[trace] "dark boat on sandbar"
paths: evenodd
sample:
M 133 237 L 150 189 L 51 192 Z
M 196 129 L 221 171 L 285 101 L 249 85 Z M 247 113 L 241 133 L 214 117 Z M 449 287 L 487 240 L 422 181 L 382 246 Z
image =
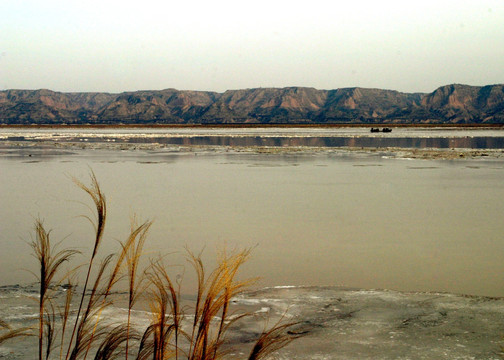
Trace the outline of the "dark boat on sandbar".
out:
M 387 127 L 380 130 L 379 128 L 371 128 L 371 130 L 369 130 L 373 133 L 377 133 L 381 131 L 382 132 L 387 133 L 392 132 L 392 129 Z

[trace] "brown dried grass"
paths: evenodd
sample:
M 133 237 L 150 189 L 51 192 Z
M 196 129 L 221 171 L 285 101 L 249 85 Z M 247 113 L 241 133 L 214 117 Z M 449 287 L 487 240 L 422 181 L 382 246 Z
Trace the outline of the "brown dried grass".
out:
M 52 244 L 50 237 L 51 232 L 45 229 L 41 220 L 35 222 L 35 239 L 31 244 L 35 256 L 38 261 L 40 272 L 37 276 L 40 284 L 39 293 L 39 316 L 37 329 L 10 329 L 6 323 L 0 321 L 0 343 L 15 337 L 38 334 L 38 360 L 54 358 L 76 360 L 91 357 L 102 360 L 132 357 L 137 360 L 164 360 L 168 359 L 211 360 L 225 357 L 226 334 L 230 327 L 241 319 L 252 314 L 244 313 L 232 313 L 231 308 L 232 299 L 245 291 L 253 284 L 254 280 L 237 280 L 237 272 L 250 256 L 250 249 L 229 253 L 221 251 L 216 268 L 207 275 L 201 256 L 187 250 L 187 259 L 196 273 L 198 284 L 195 305 L 191 310 L 181 305 L 181 282 L 178 276 L 174 282 L 162 257 L 152 260 L 143 269 L 141 260 L 148 231 L 153 222 L 147 221 L 139 225 L 133 220 L 129 237 L 121 244 L 117 255 L 108 255 L 99 260 L 98 255 L 106 222 L 106 201 L 95 175 L 91 172 L 91 186 L 74 179 L 75 183 L 89 195 L 94 205 L 95 217 L 85 216 L 94 226 L 94 237 L 93 250 L 85 272 L 85 281 L 77 304 L 73 304 L 77 269 L 63 271 L 60 266 L 79 253 L 71 249 L 58 250 L 58 244 Z M 248 359 L 261 359 L 283 347 L 298 336 L 294 336 L 287 331 L 294 323 L 280 322 L 260 335 Z M 128 313 L 126 323 L 107 327 L 102 321 L 102 311 L 113 303 L 112 291 L 122 278 L 127 284 Z M 131 325 L 131 314 L 135 304 L 140 296 L 144 296 L 149 304 L 151 316 L 150 323 L 140 335 Z M 58 306 L 53 300 L 54 287 L 65 281 L 68 286 L 63 304 Z M 59 347 L 58 355 L 54 355 L 52 349 Z M 76 318 L 71 327 L 71 317 Z

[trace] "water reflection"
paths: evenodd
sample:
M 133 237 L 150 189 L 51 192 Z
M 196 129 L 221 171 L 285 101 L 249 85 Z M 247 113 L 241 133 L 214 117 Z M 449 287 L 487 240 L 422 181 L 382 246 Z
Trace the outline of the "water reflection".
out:
M 241 147 L 255 147 L 259 146 L 278 147 L 390 147 L 413 148 L 462 148 L 485 149 L 495 149 L 504 148 L 504 137 L 482 137 L 440 138 L 397 137 L 279 137 L 245 136 L 193 136 L 189 137 L 125 137 L 120 140 L 129 143 L 156 143 L 168 145 L 195 146 L 218 146 Z M 85 137 L 83 138 L 73 138 L 69 141 L 81 141 L 98 142 L 111 141 L 106 137 Z
M 229 128 L 204 128 L 198 129 L 175 128 L 171 129 L 139 128 L 135 129 L 121 128 L 90 129 L 85 128 L 51 129 L 25 128 L 3 128 L 0 132 L 0 141 L 21 142 L 50 142 L 54 143 L 69 142 L 112 143 L 118 144 L 125 143 L 135 143 L 140 144 L 157 143 L 166 145 L 201 146 L 254 147 L 260 146 L 277 147 L 373 147 L 432 148 L 457 148 L 490 149 L 504 148 L 504 131 L 499 129 L 431 128 L 406 128 L 397 127 L 390 133 L 370 133 L 369 128 L 263 128 L 251 129 Z

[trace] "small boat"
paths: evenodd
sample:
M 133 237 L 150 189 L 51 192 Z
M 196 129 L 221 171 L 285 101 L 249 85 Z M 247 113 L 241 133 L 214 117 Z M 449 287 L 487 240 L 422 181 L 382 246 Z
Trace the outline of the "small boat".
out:
M 371 133 L 377 133 L 382 132 L 387 133 L 392 132 L 392 129 L 387 127 L 380 130 L 379 128 L 371 128 Z

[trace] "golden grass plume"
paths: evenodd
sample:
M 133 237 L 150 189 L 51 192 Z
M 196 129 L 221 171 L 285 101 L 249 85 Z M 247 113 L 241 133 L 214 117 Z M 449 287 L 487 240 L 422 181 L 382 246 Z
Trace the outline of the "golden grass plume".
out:
M 51 243 L 51 231 L 45 229 L 42 220 L 35 220 L 35 237 L 31 245 L 41 271 L 36 275 L 39 282 L 38 351 L 39 360 L 59 359 L 74 360 L 91 358 L 102 360 L 116 359 L 155 360 L 177 359 L 198 360 L 210 360 L 226 358 L 228 341 L 227 333 L 236 322 L 252 314 L 232 312 L 232 300 L 247 290 L 254 283 L 254 279 L 239 280 L 237 276 L 240 268 L 250 257 L 251 249 L 231 252 L 222 251 L 219 255 L 217 265 L 213 270 L 207 273 L 200 254 L 196 254 L 187 249 L 187 259 L 197 276 L 197 292 L 193 308 L 181 305 L 181 279 L 172 280 L 162 257 L 142 263 L 143 250 L 152 222 L 148 221 L 139 224 L 133 220 L 129 236 L 121 243 L 117 254 L 99 255 L 99 249 L 103 239 L 107 216 L 107 202 L 95 175 L 92 171 L 90 175 L 91 185 L 86 185 L 74 178 L 75 183 L 92 199 L 94 216 L 83 216 L 93 224 L 94 232 L 91 255 L 88 260 L 80 296 L 76 296 L 76 269 L 62 271 L 61 266 L 80 252 L 70 249 L 58 250 L 60 244 Z M 295 324 L 282 321 L 262 333 L 255 343 L 248 358 L 254 360 L 263 358 L 280 349 L 299 336 L 287 331 Z M 126 282 L 127 316 L 125 323 L 110 325 L 103 321 L 103 311 L 114 303 L 113 294 L 115 287 Z M 132 311 L 140 296 L 148 303 L 152 321 L 142 331 L 131 325 Z M 0 342 L 31 333 L 28 328 L 12 330 L 4 322 L 0 322 Z M 57 302 L 54 298 L 55 285 L 59 285 L 66 281 L 66 294 L 64 299 Z

